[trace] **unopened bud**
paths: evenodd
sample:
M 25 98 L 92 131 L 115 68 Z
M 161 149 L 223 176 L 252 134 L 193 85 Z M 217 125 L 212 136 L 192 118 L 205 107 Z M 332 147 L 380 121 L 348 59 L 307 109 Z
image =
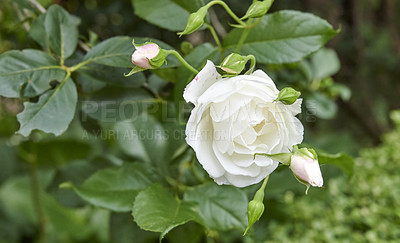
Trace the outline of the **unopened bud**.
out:
M 143 69 L 153 69 L 158 68 L 164 64 L 165 60 L 165 56 L 163 52 L 160 47 L 156 44 L 154 43 L 148 42 L 142 45 L 135 45 L 136 50 L 135 51 L 132 55 L 132 63 L 139 67 Z
M 244 234 L 245 235 L 255 222 L 259 220 L 263 213 L 265 208 L 263 202 L 255 201 L 257 200 L 253 200 L 249 202 L 247 211 L 248 217 L 248 225 Z
M 232 53 L 225 58 L 222 63 L 219 67 L 220 68 L 224 71 L 229 74 L 240 74 L 243 69 L 244 69 L 248 59 L 236 53 Z
M 241 20 L 243 20 L 249 18 L 258 18 L 264 16 L 270 8 L 273 2 L 273 0 L 267 0 L 263 1 L 256 1 L 251 4 L 246 13 L 244 17 L 241 18 Z
M 316 187 L 322 187 L 323 183 L 323 179 L 318 161 L 317 155 L 313 149 L 303 148 L 294 152 L 291 158 L 290 168 L 295 176 L 299 181 L 307 186 L 307 191 L 310 185 Z
M 295 89 L 288 87 L 286 87 L 280 91 L 276 100 L 276 101 L 280 101 L 284 104 L 286 105 L 290 105 L 294 103 L 298 98 L 301 94 L 301 92 L 295 90 Z
M 187 35 L 192 33 L 201 27 L 204 23 L 204 19 L 207 13 L 208 8 L 207 4 L 206 6 L 201 7 L 198 11 L 191 14 L 190 14 L 188 19 L 187 24 L 184 31 L 182 32 L 178 32 L 178 35 L 182 36 L 183 35 Z

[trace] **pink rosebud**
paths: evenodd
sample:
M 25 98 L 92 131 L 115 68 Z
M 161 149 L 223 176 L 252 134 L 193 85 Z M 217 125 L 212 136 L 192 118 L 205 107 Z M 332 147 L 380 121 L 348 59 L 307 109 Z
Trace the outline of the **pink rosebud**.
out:
M 318 161 L 315 155 L 307 149 L 303 148 L 292 155 L 290 165 L 291 170 L 298 180 L 307 185 L 307 184 L 316 187 L 322 187 L 323 183 L 323 180 Z
M 158 55 L 160 51 L 160 47 L 157 44 L 151 43 L 140 46 L 135 46 L 136 50 L 135 51 L 132 55 L 132 63 L 141 68 L 146 69 L 151 69 L 153 68 L 150 62 L 150 61 Z

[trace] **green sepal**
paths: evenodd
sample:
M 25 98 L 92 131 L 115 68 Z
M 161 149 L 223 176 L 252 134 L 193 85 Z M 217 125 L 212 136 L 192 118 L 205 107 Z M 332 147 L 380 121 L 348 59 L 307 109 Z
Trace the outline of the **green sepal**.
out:
M 285 165 L 289 165 L 291 160 L 292 153 L 283 153 L 273 154 L 261 153 L 258 153 L 254 154 L 254 160 L 256 156 L 259 155 L 267 157 L 273 160 L 281 163 Z
M 164 51 L 160 48 L 159 52 L 156 57 L 155 57 L 150 60 L 149 58 L 148 60 L 150 64 L 153 69 L 156 69 L 160 67 L 165 63 L 166 63 L 166 59 Z
M 240 74 L 245 67 L 246 63 L 247 63 L 248 59 L 247 57 L 244 57 L 236 53 L 232 53 L 226 57 L 222 62 L 220 66 L 216 66 L 221 69 L 225 72 L 232 75 L 236 75 Z
M 136 73 L 146 70 L 146 69 L 136 66 L 127 74 L 124 74 L 125 77 L 128 77 Z

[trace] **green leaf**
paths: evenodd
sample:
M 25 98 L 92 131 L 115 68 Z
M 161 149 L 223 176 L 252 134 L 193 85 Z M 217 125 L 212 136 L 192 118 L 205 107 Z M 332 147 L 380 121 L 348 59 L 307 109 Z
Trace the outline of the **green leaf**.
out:
M 56 140 L 49 140 L 37 142 L 33 142 L 32 140 L 25 141 L 19 145 L 18 149 L 24 153 L 35 154 L 35 160 L 38 165 L 47 166 L 60 166 L 72 161 L 87 158 L 91 150 L 91 146 L 89 144 L 82 141 L 70 139 L 66 139 L 62 140 L 58 139 Z
M 105 122 L 112 122 L 112 123 L 128 119 L 136 119 L 148 106 L 154 102 L 154 98 L 149 93 L 143 89 L 135 88 L 107 87 L 89 96 L 82 104 L 83 115 L 82 120 L 86 121 L 88 116 L 94 119 Z
M 14 50 L 6 52 L 0 55 L 0 95 L 7 97 L 33 97 L 38 95 L 51 88 L 49 82 L 53 80 L 57 80 L 61 81 L 65 75 L 65 71 L 59 66 L 54 58 L 43 52 L 37 50 L 25 49 L 27 50 L 20 51 Z
M 76 48 L 78 41 L 79 32 L 78 31 L 78 26 L 80 22 L 79 18 L 71 15 L 59 5 L 51 5 L 47 11 L 44 22 L 49 45 L 50 48 L 63 60 L 67 58 L 73 54 Z
M 29 31 L 29 36 L 35 41 L 43 47 L 44 49 L 49 50 L 49 37 L 46 32 L 45 22 L 46 14 L 43 14 L 39 16 L 32 22 L 31 27 Z
M 106 168 L 97 172 L 90 177 L 80 186 L 74 186 L 73 188 L 80 197 L 93 205 L 106 208 L 113 211 L 122 212 L 128 212 L 131 208 L 137 193 L 158 180 L 153 169 L 147 166 L 137 163 L 126 163 L 119 167 Z M 66 184 L 66 188 L 70 185 Z
M 167 29 L 171 31 L 179 31 L 184 29 L 190 13 L 195 12 L 204 5 L 202 0 L 132 0 L 133 7 L 136 15 L 157 26 Z
M 339 71 L 340 67 L 340 62 L 338 57 L 336 53 L 333 49 L 323 48 L 321 49 L 311 56 L 311 61 L 313 68 L 314 75 L 314 79 L 321 79 L 332 76 L 333 75 Z
M 139 193 L 135 200 L 132 210 L 132 216 L 139 227 L 145 230 L 161 233 L 160 240 L 172 229 L 189 221 L 195 219 L 195 215 L 190 207 L 191 205 L 176 198 L 175 198 L 170 194 L 159 184 L 152 185 L 145 190 Z
M 331 164 L 336 166 L 349 176 L 353 176 L 354 164 L 354 158 L 347 154 L 342 152 L 343 153 L 330 154 L 325 152 L 319 151 L 318 152 L 318 160 L 320 164 Z
M 131 68 L 134 66 L 131 61 L 131 57 L 135 49 L 131 42 L 133 38 L 137 44 L 144 43 L 150 39 L 144 38 L 134 38 L 126 36 L 117 36 L 106 40 L 98 44 L 88 52 L 84 58 L 84 61 L 92 62 L 109 66 L 116 67 L 120 67 Z M 164 42 L 152 39 L 151 41 L 159 46 L 164 49 L 172 49 L 172 47 L 164 43 Z M 179 65 L 178 61 L 170 58 L 167 58 L 168 67 Z
M 331 99 L 325 95 L 321 93 L 313 93 L 311 96 L 307 97 L 305 104 L 306 104 L 308 110 L 314 115 L 320 118 L 325 119 L 331 119 L 336 115 L 337 111 L 337 106 L 335 102 Z
M 168 136 L 173 134 L 168 134 L 161 124 L 152 116 L 148 115 L 142 115 L 131 121 L 124 121 L 115 124 L 114 129 L 119 138 L 117 141 L 121 149 L 127 154 L 140 160 L 148 162 L 154 162 L 158 164 L 165 164 L 170 159 L 165 157 L 168 145 Z
M 246 194 L 240 189 L 230 186 L 219 186 L 213 183 L 210 183 L 198 186 L 193 190 L 187 191 L 184 195 L 184 202 L 194 202 L 198 204 L 196 208 L 200 218 L 201 223 L 206 227 L 210 229 L 223 231 L 238 228 L 242 230 L 244 229 L 247 223 L 247 206 L 248 200 Z
M 112 213 L 110 220 L 110 238 L 109 242 L 118 243 L 143 243 L 156 242 L 157 238 L 158 238 L 158 234 L 153 232 L 144 231 L 139 228 L 132 219 L 132 215 L 128 213 Z
M 74 116 L 77 102 L 77 93 L 75 85 L 71 79 L 68 79 L 64 82 L 63 82 L 54 89 L 47 92 L 40 96 L 37 103 L 24 102 L 24 110 L 16 116 L 20 124 L 20 128 L 18 132 L 24 136 L 28 136 L 32 130 L 37 129 L 41 130 L 47 133 L 52 133 L 57 136 L 61 135 L 68 127 Z
M 334 30 L 328 22 L 312 14 L 289 10 L 280 11 L 264 16 L 259 24 L 250 31 L 244 43 L 240 53 L 246 55 L 253 54 L 259 63 L 272 63 L 277 64 L 294 62 L 298 61 L 321 48 L 328 40 L 335 36 L 339 32 Z M 237 44 L 243 31 L 240 29 L 235 29 L 227 35 L 224 41 L 225 48 L 234 48 Z

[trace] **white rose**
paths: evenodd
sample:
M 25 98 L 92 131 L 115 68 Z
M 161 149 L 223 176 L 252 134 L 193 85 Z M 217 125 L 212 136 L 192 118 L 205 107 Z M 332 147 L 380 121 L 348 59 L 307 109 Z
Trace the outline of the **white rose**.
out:
M 278 162 L 263 156 L 258 156 L 253 159 L 255 153 L 265 153 L 272 154 L 289 152 L 289 148 L 302 142 L 304 128 L 295 115 L 301 112 L 301 98 L 291 105 L 285 105 L 280 102 L 275 102 L 279 92 L 271 79 L 263 71 L 259 70 L 250 75 L 241 75 L 231 78 L 221 78 L 212 62 L 208 60 L 206 65 L 186 88 L 183 95 L 185 100 L 195 105 L 186 127 L 186 141 L 194 150 L 199 161 L 210 176 L 219 184 L 231 184 L 239 188 L 258 183 L 277 168 Z

